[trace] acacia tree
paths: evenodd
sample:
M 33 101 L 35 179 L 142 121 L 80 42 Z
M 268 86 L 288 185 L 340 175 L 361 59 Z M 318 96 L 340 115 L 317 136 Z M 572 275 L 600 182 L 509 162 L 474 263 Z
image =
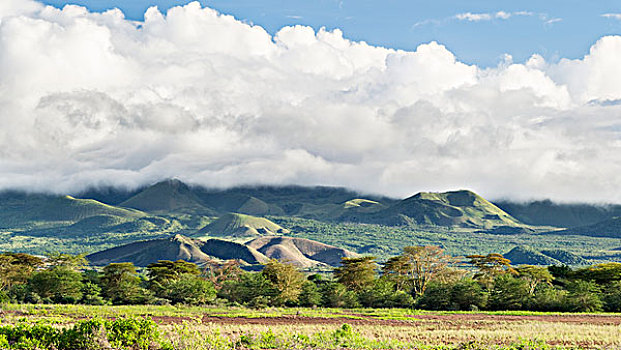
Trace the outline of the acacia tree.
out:
M 368 256 L 364 257 L 357 257 L 349 258 L 345 257 L 341 259 L 341 266 L 336 268 L 334 271 L 334 276 L 338 281 L 340 283 L 344 285 L 349 289 L 358 292 L 364 289 L 372 283 L 376 277 L 378 265 L 375 261 L 377 257 Z
M 533 295 L 537 286 L 542 283 L 550 284 L 554 278 L 547 268 L 538 266 L 526 265 L 522 265 L 516 269 L 518 273 L 520 278 L 526 280 L 528 283 L 529 291 L 529 295 Z
M 0 293 L 4 294 L 5 293 L 13 288 L 13 286 L 26 283 L 34 271 L 43 265 L 43 261 L 41 258 L 27 254 L 21 253 L 2 253 L 0 256 Z
M 465 258 L 470 259 L 466 262 L 474 266 L 478 269 L 478 270 L 474 278 L 484 283 L 488 288 L 492 285 L 495 278 L 500 275 L 509 273 L 510 274 L 516 275 L 517 271 L 511 267 L 511 261 L 500 254 L 494 253 L 486 255 L 470 255 Z
M 404 248 L 404 252 L 401 256 L 391 259 L 384 267 L 384 272 L 398 276 L 405 276 L 412 286 L 413 290 L 416 295 L 423 295 L 430 281 L 436 277 L 450 265 L 456 261 L 455 258 L 445 253 L 443 248 L 435 246 L 409 246 Z
M 273 302 L 278 305 L 297 302 L 302 291 L 302 287 L 305 281 L 304 276 L 294 265 L 287 263 L 282 263 L 275 259 L 270 259 L 266 264 L 262 272 L 262 273 L 272 284 L 278 291 L 278 294 Z

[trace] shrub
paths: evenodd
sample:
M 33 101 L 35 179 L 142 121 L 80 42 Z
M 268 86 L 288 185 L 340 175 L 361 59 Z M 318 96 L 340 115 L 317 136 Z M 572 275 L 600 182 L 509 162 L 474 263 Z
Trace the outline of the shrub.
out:
M 105 326 L 108 340 L 112 346 L 124 349 L 131 349 L 148 350 L 151 344 L 159 339 L 159 335 L 156 323 L 149 318 L 126 318 L 106 322 Z

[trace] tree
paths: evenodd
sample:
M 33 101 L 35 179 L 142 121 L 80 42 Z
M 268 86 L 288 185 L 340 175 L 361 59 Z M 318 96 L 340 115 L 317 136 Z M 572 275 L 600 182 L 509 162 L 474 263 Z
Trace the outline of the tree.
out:
M 159 260 L 158 262 L 147 265 L 148 288 L 155 293 L 156 296 L 162 298 L 167 298 L 170 291 L 170 284 L 178 281 L 181 277 L 186 275 L 197 276 L 200 274 L 200 270 L 196 264 L 180 260 L 174 262 L 166 260 Z
M 41 258 L 22 253 L 2 253 L 0 256 L 0 293 L 6 293 L 12 289 L 14 285 L 24 284 L 28 281 L 31 275 L 35 270 L 43 265 L 43 261 Z
M 567 288 L 569 292 L 567 302 L 571 311 L 578 312 L 593 312 L 602 311 L 604 305 L 600 297 L 601 287 L 592 281 L 577 280 L 568 284 Z
M 293 304 L 297 303 L 299 296 L 302 291 L 302 287 L 305 281 L 304 276 L 294 265 L 286 263 L 282 263 L 275 259 L 270 259 L 266 264 L 262 272 L 262 273 L 272 284 L 278 291 L 278 294 L 272 302 L 276 305 Z
M 500 254 L 494 253 L 486 255 L 470 255 L 466 257 L 469 264 L 474 265 L 478 270 L 475 275 L 475 279 L 479 280 L 489 288 L 490 288 L 493 281 L 498 275 L 509 273 L 510 274 L 517 274 L 516 270 L 511 267 L 511 261 L 505 258 Z
M 269 304 L 273 298 L 278 295 L 278 291 L 268 279 L 261 273 L 245 273 L 240 276 L 239 280 L 234 280 L 226 281 L 218 293 L 218 295 L 232 302 L 243 304 L 251 304 L 255 300 L 264 300 Z
M 300 306 L 309 307 L 321 305 L 322 297 L 316 284 L 310 281 L 306 281 L 302 286 L 301 292 L 299 296 L 298 302 Z
M 371 256 L 365 256 L 367 257 L 342 258 L 340 267 L 336 268 L 334 272 L 334 276 L 338 281 L 349 289 L 355 291 L 361 291 L 373 282 L 376 276 L 376 269 L 379 267 L 375 261 L 376 258 Z
M 520 310 L 527 303 L 529 295 L 529 288 L 528 283 L 524 280 L 517 278 L 510 274 L 503 274 L 497 275 L 493 282 L 493 287 L 490 292 L 489 301 L 489 307 L 494 310 Z
M 226 281 L 239 281 L 240 277 L 244 273 L 240 266 L 241 264 L 239 260 L 228 260 L 221 264 L 215 262 L 211 262 L 207 264 L 203 272 L 203 273 L 213 284 L 216 290 L 219 291 L 223 286 Z
M 552 275 L 546 267 L 541 267 L 529 265 L 522 265 L 516 269 L 518 273 L 519 277 L 527 281 L 529 286 L 529 295 L 533 296 L 537 287 L 540 283 L 551 284 L 552 280 L 554 279 Z
M 575 277 L 587 281 L 593 281 L 601 285 L 604 285 L 612 282 L 621 280 L 621 263 L 611 262 L 609 263 L 604 263 L 587 267 L 580 269 L 575 272 Z
M 146 302 L 151 298 L 151 294 L 145 289 L 140 286 L 140 279 L 137 275 L 136 267 L 131 263 L 112 263 L 103 268 L 103 275 L 101 279 L 104 295 L 115 304 L 140 304 Z
M 329 282 L 321 285 L 320 289 L 322 297 L 322 306 L 328 307 L 343 308 L 352 308 L 359 307 L 359 303 L 355 292 L 346 288 L 343 284 L 336 282 Z
M 36 272 L 32 276 L 29 282 L 30 289 L 43 299 L 48 299 L 56 303 L 77 303 L 82 297 L 82 290 L 83 286 L 81 274 L 65 266 L 57 266 L 50 269 Z
M 211 282 L 195 275 L 190 273 L 185 273 L 178 278 L 170 281 L 166 285 L 167 292 L 165 297 L 173 303 L 180 303 L 194 305 L 201 305 L 210 303 L 216 298 L 216 290 Z
M 84 269 L 88 264 L 84 254 L 76 255 L 67 254 L 59 253 L 53 253 L 47 256 L 46 262 L 48 266 L 55 267 L 63 267 L 70 270 L 77 271 Z
M 387 262 L 384 267 L 384 273 L 390 275 L 395 276 L 397 280 L 401 282 L 401 286 L 406 284 L 401 280 L 404 275 L 411 284 L 413 290 L 416 295 L 423 295 L 430 281 L 441 273 L 451 264 L 455 262 L 455 258 L 446 254 L 442 248 L 435 246 L 409 246 L 404 248 L 403 254 Z

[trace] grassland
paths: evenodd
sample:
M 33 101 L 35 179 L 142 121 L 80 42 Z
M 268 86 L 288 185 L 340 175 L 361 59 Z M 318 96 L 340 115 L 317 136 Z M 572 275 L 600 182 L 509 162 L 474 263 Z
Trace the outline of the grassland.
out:
M 233 307 L 120 306 L 19 305 L 10 304 L 3 306 L 4 314 L 1 325 L 24 323 L 37 324 L 46 323 L 59 327 L 68 326 L 79 320 L 94 317 L 107 319 L 125 317 L 150 317 L 156 322 L 163 338 L 177 349 L 274 348 L 278 349 L 309 348 L 333 349 L 338 348 L 367 349 L 434 349 L 438 348 L 449 349 L 509 348 L 516 349 L 577 348 L 608 349 L 621 347 L 621 314 L 561 314 L 534 312 L 432 312 L 402 309 L 313 309 L 273 308 L 258 310 Z

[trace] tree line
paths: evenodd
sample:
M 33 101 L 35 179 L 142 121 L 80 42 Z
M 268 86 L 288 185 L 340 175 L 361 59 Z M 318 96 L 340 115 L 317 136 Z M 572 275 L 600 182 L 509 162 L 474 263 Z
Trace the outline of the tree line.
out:
M 44 259 L 39 257 L 21 253 L 0 253 L 0 302 L 33 303 L 62 303 L 100 305 L 113 304 L 175 304 L 204 305 L 216 303 L 254 307 L 278 306 L 333 307 L 417 308 L 433 310 L 523 310 L 546 311 L 600 311 L 621 312 L 621 263 L 605 263 L 574 269 L 565 265 L 541 266 L 524 265 L 513 268 L 510 261 L 499 254 L 473 255 L 460 259 L 448 255 L 441 248 L 432 246 L 405 247 L 402 254 L 391 258 L 381 264 L 372 256 L 345 258 L 331 275 L 304 273 L 291 264 L 273 259 L 268 261 L 260 272 L 245 272 L 236 261 L 207 264 L 201 267 L 185 261 L 158 261 L 139 271 L 132 263 L 112 263 L 100 269 L 91 269 L 82 255 L 54 254 Z

